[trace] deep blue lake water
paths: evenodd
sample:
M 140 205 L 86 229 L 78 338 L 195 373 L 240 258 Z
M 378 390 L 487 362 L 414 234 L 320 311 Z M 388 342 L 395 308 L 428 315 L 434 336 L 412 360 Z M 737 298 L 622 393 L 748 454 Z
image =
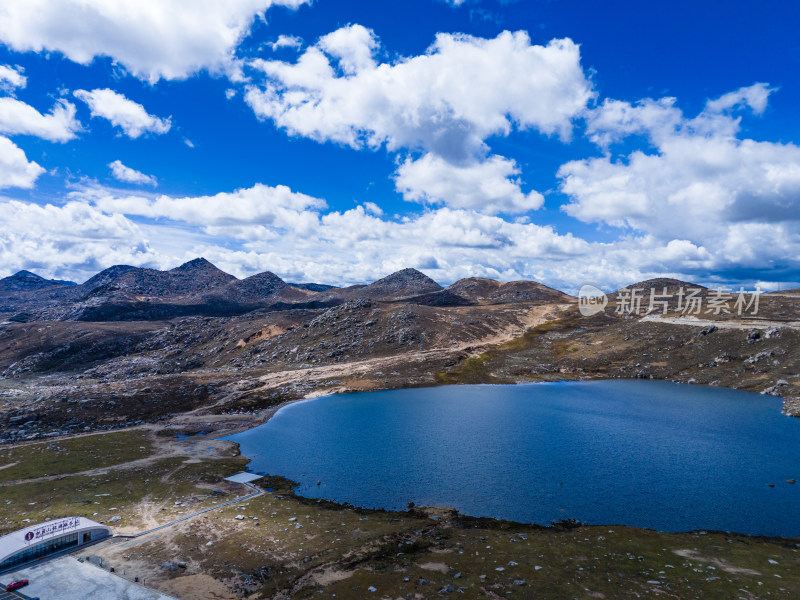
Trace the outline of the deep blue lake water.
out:
M 465 514 L 545 524 L 568 517 L 595 524 L 621 524 L 670 531 L 713 529 L 753 534 L 800 536 L 800 420 L 782 416 L 778 398 L 733 390 L 648 381 L 596 381 L 497 386 L 455 386 L 335 395 L 289 405 L 278 412 L 268 423 L 229 438 L 240 443 L 252 471 L 282 475 L 301 483 L 297 493 L 370 507 L 404 509 L 407 504 L 453 506 Z

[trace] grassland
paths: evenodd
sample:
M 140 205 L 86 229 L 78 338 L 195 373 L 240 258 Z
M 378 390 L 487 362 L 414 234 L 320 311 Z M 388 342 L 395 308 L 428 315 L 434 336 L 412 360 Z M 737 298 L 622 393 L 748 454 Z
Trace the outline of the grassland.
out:
M 0 446 L 0 483 L 52 475 L 63 475 L 129 462 L 136 457 L 144 458 L 152 454 L 153 448 L 148 432 L 141 430 L 131 430 L 102 435 L 81 436 L 54 441 L 29 444 L 9 448 Z
M 150 430 L 131 430 L 3 449 L 2 454 L 15 460 L 16 465 L 0 472 L 16 470 L 15 476 L 0 482 L 0 535 L 36 523 L 64 516 L 84 516 L 102 522 L 108 522 L 115 516 L 114 527 L 121 530 L 142 529 L 172 520 L 182 515 L 224 501 L 211 492 L 215 486 L 230 487 L 221 483 L 222 478 L 242 470 L 248 461 L 238 456 L 213 455 L 209 460 L 201 461 L 189 455 L 168 455 L 164 453 L 164 441 L 158 439 Z M 63 475 L 51 476 L 53 469 L 64 468 Z M 26 478 L 19 477 L 29 469 L 31 476 Z

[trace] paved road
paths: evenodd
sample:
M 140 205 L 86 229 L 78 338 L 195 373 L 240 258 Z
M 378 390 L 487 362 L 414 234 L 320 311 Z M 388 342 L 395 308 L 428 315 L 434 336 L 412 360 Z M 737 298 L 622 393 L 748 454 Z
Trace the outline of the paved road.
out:
M 80 562 L 69 555 L 20 570 L 12 575 L 13 579 L 30 579 L 30 585 L 23 589 L 29 595 L 18 595 L 0 596 L 0 600 L 15 600 L 26 599 L 32 596 L 38 596 L 45 600 L 174 600 L 174 598 L 153 589 L 146 588 L 86 562 Z M 5 580 L 11 581 L 6 575 Z
M 0 600 L 27 600 L 31 597 L 23 594 L 24 588 L 20 590 L 9 592 L 5 591 L 6 585 L 12 581 L 8 580 L 0 584 Z

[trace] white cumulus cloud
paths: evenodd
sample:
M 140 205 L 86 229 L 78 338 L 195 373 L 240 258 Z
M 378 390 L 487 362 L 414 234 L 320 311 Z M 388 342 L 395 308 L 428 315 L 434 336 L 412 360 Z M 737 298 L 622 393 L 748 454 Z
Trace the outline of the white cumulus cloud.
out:
M 498 213 L 522 213 L 540 208 L 544 202 L 543 196 L 535 190 L 524 194 L 520 188 L 519 169 L 514 161 L 500 156 L 491 156 L 484 160 L 470 161 L 464 164 L 452 164 L 438 156 L 431 154 L 426 154 L 418 160 L 407 160 L 398 168 L 395 180 L 396 187 L 406 200 L 423 203 L 444 204 L 454 208 L 467 208 L 491 214 Z
M 702 112 L 696 118 L 688 119 L 676 105 L 677 99 L 671 96 L 655 100 L 649 98 L 633 103 L 608 98 L 597 108 L 586 113 L 587 133 L 593 141 L 604 148 L 631 135 L 646 135 L 655 146 L 676 136 L 707 137 L 735 137 L 739 130 L 739 119 L 725 113 L 733 109 L 749 108 L 756 115 L 762 114 L 766 108 L 769 94 L 776 90 L 763 83 L 759 83 L 724 94 L 718 98 L 708 100 Z
M 283 34 L 278 36 L 278 37 L 275 41 L 268 44 L 270 48 L 274 51 L 284 48 L 297 48 L 301 47 L 303 43 L 301 38 Z
M 24 188 L 32 188 L 36 180 L 44 171 L 43 167 L 32 161 L 28 161 L 24 151 L 6 137 L 0 136 L 0 189 L 13 187 Z
M 160 79 L 183 79 L 203 69 L 218 73 L 230 69 L 235 49 L 246 35 L 255 19 L 262 17 L 271 6 L 299 7 L 308 0 L 198 0 L 187 2 L 183 0 L 25 0 L 0 3 L 0 41 L 15 51 L 55 51 L 80 64 L 90 64 L 95 57 L 107 56 L 137 77 L 154 83 Z
M 293 191 L 286 186 L 279 185 L 274 187 L 257 184 L 249 188 L 202 197 L 138 196 L 119 197 L 100 188 L 80 191 L 73 196 L 90 199 L 98 207 L 109 212 L 179 221 L 203 227 L 207 230 L 222 235 L 230 227 L 233 231 L 232 235 L 242 235 L 244 225 L 253 225 L 262 233 L 265 227 L 300 232 L 311 232 L 318 221 L 318 210 L 327 206 L 324 200 Z
M 120 128 L 129 137 L 135 139 L 146 133 L 163 134 L 169 131 L 171 127 L 171 118 L 162 119 L 149 114 L 141 104 L 137 103 L 108 88 L 89 91 L 85 90 L 76 90 L 73 95 L 84 102 L 89 106 L 92 117 L 100 117 L 108 120 L 111 124 Z
M 360 25 L 351 25 L 324 36 L 319 43 L 306 49 L 295 63 L 258 59 L 251 64 L 264 74 L 263 86 L 250 86 L 245 98 L 258 116 L 273 120 L 291 133 L 322 141 L 330 140 L 355 147 L 421 148 L 446 157 L 471 155 L 489 135 L 507 135 L 515 127 L 569 137 L 573 118 L 582 111 L 594 92 L 580 65 L 579 47 L 569 39 L 553 40 L 545 46 L 532 45 L 527 32 L 504 32 L 492 39 L 440 33 L 427 53 L 390 63 L 377 63 L 373 56 L 378 43 L 373 33 Z
M 337 61 L 344 74 L 352 75 L 366 69 L 374 69 L 376 65 L 373 55 L 378 46 L 378 41 L 372 31 L 360 25 L 355 24 L 334 31 L 320 38 L 318 45 L 324 52 Z
M 770 87 L 765 83 L 757 83 L 750 86 L 741 88 L 735 91 L 727 93 L 716 99 L 709 100 L 706 105 L 706 110 L 710 112 L 721 112 L 732 108 L 748 106 L 757 116 L 763 114 L 767 106 L 769 95 L 776 90 Z
M 16 99 L 4 96 L 0 101 L 0 133 L 8 135 L 30 135 L 54 142 L 65 142 L 76 137 L 76 132 L 81 131 L 81 125 L 75 118 L 76 109 L 74 105 L 63 100 L 59 100 L 48 114 L 44 115 L 30 105 Z
M 137 184 L 143 184 L 155 186 L 157 185 L 157 181 L 155 177 L 141 172 L 126 166 L 119 160 L 115 160 L 108 165 L 111 170 L 113 177 L 122 182 Z
M 708 265 L 716 269 L 754 267 L 786 262 L 786 256 L 796 256 L 800 248 L 800 147 L 794 144 L 760 141 L 739 138 L 740 118 L 726 112 L 733 107 L 748 107 L 756 113 L 763 112 L 769 89 L 765 84 L 755 84 L 710 101 L 698 116 L 689 119 L 676 107 L 674 99 L 646 100 L 633 105 L 617 101 L 606 101 L 588 121 L 588 131 L 598 143 L 605 145 L 631 134 L 646 135 L 654 149 L 651 153 L 637 150 L 618 160 L 610 155 L 570 162 L 560 167 L 561 189 L 571 198 L 565 212 L 583 221 L 604 223 L 645 233 L 660 241 L 683 240 L 709 252 L 713 259 Z
M 6 91 L 10 91 L 16 88 L 24 88 L 27 83 L 27 77 L 21 73 L 25 71 L 19 66 L 0 65 L 0 89 Z

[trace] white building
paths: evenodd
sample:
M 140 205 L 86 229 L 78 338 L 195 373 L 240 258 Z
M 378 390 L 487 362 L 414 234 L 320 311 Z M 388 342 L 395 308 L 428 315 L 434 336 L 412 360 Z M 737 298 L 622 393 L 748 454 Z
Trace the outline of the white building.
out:
M 111 528 L 84 517 L 66 517 L 31 526 L 0 537 L 0 571 L 71 548 L 74 548 L 111 536 Z

